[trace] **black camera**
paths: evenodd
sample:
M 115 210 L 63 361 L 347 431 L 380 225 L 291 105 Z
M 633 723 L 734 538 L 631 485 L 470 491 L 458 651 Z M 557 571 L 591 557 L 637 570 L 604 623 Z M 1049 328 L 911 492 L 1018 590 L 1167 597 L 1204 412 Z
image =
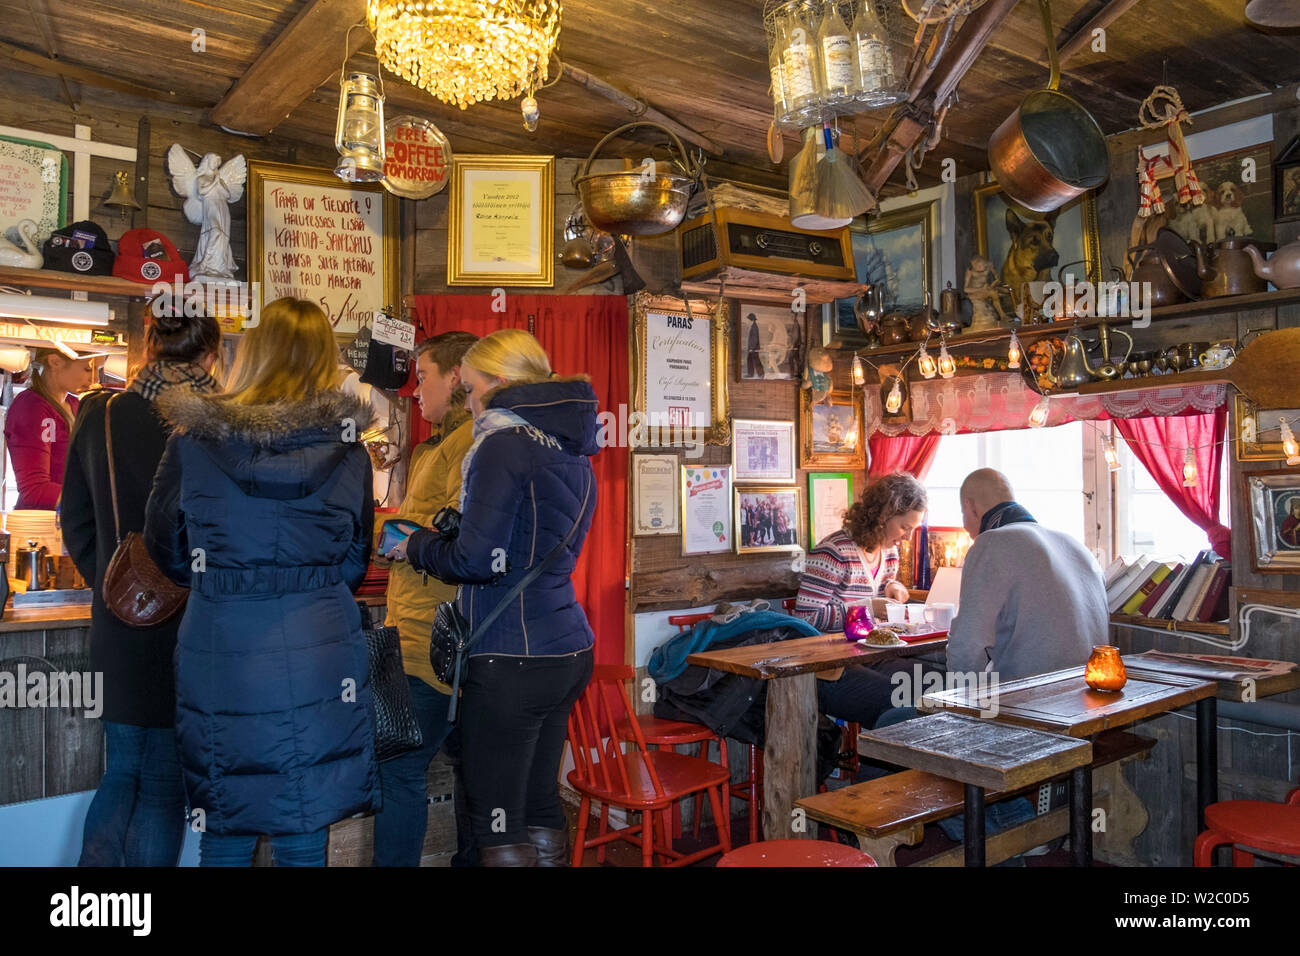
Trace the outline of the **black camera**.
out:
M 438 532 L 444 540 L 454 540 L 458 535 L 461 522 L 461 514 L 453 507 L 443 507 L 433 517 L 431 523 L 433 529 Z

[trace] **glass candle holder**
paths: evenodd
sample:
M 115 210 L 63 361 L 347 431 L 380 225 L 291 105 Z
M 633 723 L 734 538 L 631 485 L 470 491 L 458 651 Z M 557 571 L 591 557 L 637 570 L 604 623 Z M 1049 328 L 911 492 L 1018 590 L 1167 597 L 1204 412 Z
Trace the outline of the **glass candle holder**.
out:
M 1118 692 L 1125 686 L 1127 679 L 1126 672 L 1118 647 L 1107 645 L 1094 646 L 1085 668 L 1085 681 L 1093 690 L 1105 692 Z
M 865 638 L 874 628 L 870 607 L 866 605 L 847 605 L 844 628 L 846 640 L 855 641 Z

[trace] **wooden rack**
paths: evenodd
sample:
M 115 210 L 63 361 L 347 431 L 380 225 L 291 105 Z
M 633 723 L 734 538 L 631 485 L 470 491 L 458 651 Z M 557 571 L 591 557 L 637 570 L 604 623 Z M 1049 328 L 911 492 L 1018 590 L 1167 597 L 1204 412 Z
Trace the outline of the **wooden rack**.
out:
M 1228 622 L 1198 622 L 1152 618 L 1136 615 L 1111 614 L 1110 620 L 1113 625 L 1138 627 L 1168 632 L 1172 634 L 1192 634 L 1228 637 L 1230 632 Z
M 55 270 L 0 267 L 0 286 L 8 285 L 79 292 L 95 295 L 119 296 L 133 298 L 147 298 L 151 293 L 151 286 L 114 276 L 84 276 Z

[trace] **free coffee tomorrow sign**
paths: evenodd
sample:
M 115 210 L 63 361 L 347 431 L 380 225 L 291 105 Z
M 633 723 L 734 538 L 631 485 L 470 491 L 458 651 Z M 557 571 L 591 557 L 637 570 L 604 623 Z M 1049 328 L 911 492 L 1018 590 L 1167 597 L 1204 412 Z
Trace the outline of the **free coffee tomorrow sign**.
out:
M 450 177 L 452 154 L 448 139 L 432 122 L 411 116 L 402 116 L 389 121 L 385 126 L 385 140 L 386 154 L 383 185 L 396 196 L 415 200 L 428 198 L 444 189 Z

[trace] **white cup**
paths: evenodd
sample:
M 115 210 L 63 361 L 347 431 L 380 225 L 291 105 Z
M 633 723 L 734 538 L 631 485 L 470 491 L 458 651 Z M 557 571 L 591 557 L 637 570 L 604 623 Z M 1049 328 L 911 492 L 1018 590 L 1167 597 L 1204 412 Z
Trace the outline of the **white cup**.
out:
M 907 613 L 907 606 L 903 604 L 895 602 L 887 603 L 886 610 L 888 623 L 893 624 L 902 624 L 906 623 Z
M 949 630 L 955 613 L 955 605 L 948 603 L 937 603 L 927 606 L 925 614 L 926 620 L 934 626 L 936 630 Z
M 909 621 L 914 624 L 925 623 L 926 619 L 925 614 L 925 605 L 918 603 L 911 603 L 906 606 Z

